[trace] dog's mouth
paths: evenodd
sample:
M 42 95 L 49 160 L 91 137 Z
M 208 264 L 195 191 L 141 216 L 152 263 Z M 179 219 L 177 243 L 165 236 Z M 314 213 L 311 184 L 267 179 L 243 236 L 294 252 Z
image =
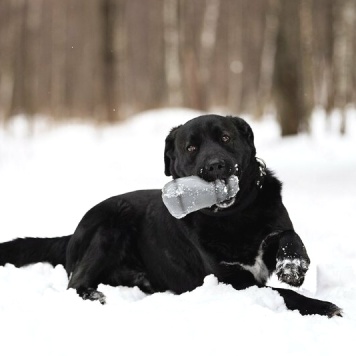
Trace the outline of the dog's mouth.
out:
M 220 203 L 216 203 L 215 206 L 220 210 L 226 209 L 232 206 L 235 202 L 236 198 L 234 197 L 231 198 L 225 201 Z
M 225 188 L 228 192 L 228 194 L 229 198 L 223 201 L 218 202 L 211 208 L 215 211 L 217 211 L 227 209 L 234 205 L 234 204 L 236 200 L 236 193 L 237 195 L 239 189 L 238 186 L 238 179 L 237 175 L 233 175 L 226 179 L 221 180 L 225 184 Z M 237 188 L 235 185 L 234 189 L 231 184 L 231 182 L 234 182 L 233 185 L 237 184 Z

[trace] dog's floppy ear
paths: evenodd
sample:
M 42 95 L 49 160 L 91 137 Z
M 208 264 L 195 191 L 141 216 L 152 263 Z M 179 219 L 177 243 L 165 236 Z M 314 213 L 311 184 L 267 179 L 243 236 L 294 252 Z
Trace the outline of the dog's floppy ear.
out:
M 247 140 L 247 141 L 250 145 L 254 147 L 254 135 L 252 130 L 250 126 L 246 121 L 241 118 L 237 117 L 231 117 L 234 123 L 237 128 Z
M 182 125 L 179 125 L 179 126 L 172 128 L 165 141 L 164 159 L 165 167 L 165 175 L 170 176 L 172 175 L 173 162 L 174 158 L 174 143 L 176 135 L 178 130 Z

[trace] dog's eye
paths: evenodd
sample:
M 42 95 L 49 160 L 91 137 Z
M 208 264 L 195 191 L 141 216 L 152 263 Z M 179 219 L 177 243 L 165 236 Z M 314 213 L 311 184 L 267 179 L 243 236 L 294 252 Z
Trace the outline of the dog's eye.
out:
M 191 145 L 190 144 L 187 148 L 188 153 L 189 152 L 193 152 L 197 151 L 197 146 Z
M 225 133 L 223 136 L 222 134 L 221 141 L 224 143 L 228 143 L 230 140 L 230 136 L 226 135 Z

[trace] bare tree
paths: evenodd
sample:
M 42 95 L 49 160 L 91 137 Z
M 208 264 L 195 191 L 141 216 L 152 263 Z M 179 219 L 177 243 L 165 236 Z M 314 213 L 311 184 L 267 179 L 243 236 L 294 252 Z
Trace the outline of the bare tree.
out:
M 300 40 L 300 60 L 299 64 L 300 76 L 299 80 L 301 83 L 300 102 L 302 113 L 300 128 L 301 131 L 309 131 L 309 121 L 315 103 L 314 92 L 314 75 L 312 57 L 313 59 L 313 37 L 312 28 L 313 24 L 312 17 L 312 0 L 300 0 L 300 7 L 299 15 L 300 21 L 300 34 L 299 32 Z
M 211 66 L 213 54 L 216 47 L 217 27 L 219 16 L 220 4 L 220 0 L 206 0 L 205 8 L 203 13 L 203 17 L 201 33 L 200 38 L 200 55 L 199 70 L 200 86 L 202 94 L 203 99 L 202 108 L 208 108 L 209 92 L 210 81 L 211 75 Z
M 181 76 L 179 56 L 179 48 L 180 40 L 179 42 L 178 11 L 178 0 L 165 0 L 163 7 L 164 30 L 165 50 L 165 74 L 167 82 L 168 92 L 168 101 L 169 105 L 182 105 Z
M 277 38 L 277 45 L 274 68 L 274 96 L 278 119 L 280 123 L 282 136 L 293 135 L 298 133 L 302 125 L 307 121 L 304 96 L 303 93 L 303 74 L 300 61 L 302 53 L 301 51 L 300 30 L 300 1 L 281 1 L 279 17 L 279 28 Z
M 356 6 L 354 0 L 345 0 L 341 2 L 339 0 L 335 6 L 334 47 L 334 58 L 336 86 L 337 98 L 336 96 L 337 106 L 341 109 L 342 119 L 340 131 L 343 135 L 346 131 L 346 115 L 345 111 L 347 103 L 352 102 L 353 76 L 351 74 L 354 67 L 354 57 L 353 48 L 348 46 L 355 41 L 356 21 Z
M 279 0 L 269 0 L 267 3 L 267 10 L 266 15 L 264 35 L 262 48 L 260 73 L 259 77 L 257 97 L 258 97 L 257 117 L 262 116 L 267 105 L 269 105 L 272 99 L 272 85 L 273 85 L 271 73 L 273 73 L 275 53 L 276 53 L 276 43 L 278 27 L 278 20 Z

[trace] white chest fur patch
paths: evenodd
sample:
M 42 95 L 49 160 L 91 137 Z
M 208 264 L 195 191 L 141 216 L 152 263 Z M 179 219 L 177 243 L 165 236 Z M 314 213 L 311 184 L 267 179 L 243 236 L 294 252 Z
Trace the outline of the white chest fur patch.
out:
M 258 251 L 258 253 L 255 259 L 255 261 L 253 265 L 248 265 L 238 262 L 228 262 L 222 261 L 221 264 L 226 265 L 237 265 L 253 274 L 253 275 L 257 282 L 264 284 L 265 284 L 270 275 L 269 271 L 264 262 L 263 261 L 263 250 L 261 245 Z

